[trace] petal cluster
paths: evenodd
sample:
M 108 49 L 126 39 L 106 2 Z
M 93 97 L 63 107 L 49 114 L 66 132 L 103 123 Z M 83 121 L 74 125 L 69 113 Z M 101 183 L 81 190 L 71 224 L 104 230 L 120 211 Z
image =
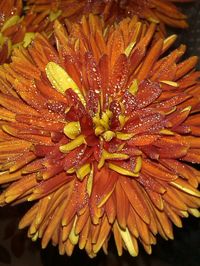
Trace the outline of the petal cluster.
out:
M 117 0 L 99 0 L 101 1 L 94 0 L 90 1 L 86 0 L 78 1 L 68 1 L 64 0 L 60 1 L 52 0 L 54 1 L 49 0 L 45 1 L 41 0 L 27 0 L 27 5 L 29 9 L 36 13 L 40 14 L 45 12 L 47 15 L 47 9 L 50 12 L 56 12 L 60 11 L 58 16 L 62 19 L 63 18 L 68 18 L 71 20 L 77 20 L 77 17 L 81 18 L 81 14 L 87 15 L 91 12 L 96 15 L 102 15 L 105 21 L 113 22 L 120 18 L 135 15 L 137 15 L 141 18 L 152 22 L 164 24 L 160 27 L 163 28 L 164 25 L 181 28 L 185 28 L 189 26 L 186 21 L 186 16 L 171 2 L 190 2 L 190 0 L 177 0 L 173 1 L 169 0 Z
M 20 34 L 18 31 L 22 32 L 21 31 L 20 27 L 15 26 L 20 20 L 20 16 L 22 15 L 22 0 L 2 0 L 0 4 L 0 64 L 4 63 L 10 55 L 11 51 L 12 44 L 19 42 L 19 38 L 18 38 Z
M 111 24 L 119 20 L 128 16 L 138 15 L 138 16 L 146 21 L 159 24 L 158 33 L 166 37 L 165 24 L 173 27 L 186 28 L 188 25 L 186 21 L 186 17 L 170 0 L 133 0 L 129 1 L 115 0 L 80 0 L 72 0 L 74 1 L 64 0 L 59 1 L 55 0 L 29 0 L 22 2 L 22 0 L 2 0 L 0 6 L 1 15 L 0 22 L 0 64 L 7 62 L 10 58 L 11 52 L 14 46 L 22 45 L 25 47 L 35 38 L 35 32 L 43 32 L 52 42 L 53 26 L 54 22 L 57 18 L 63 24 L 70 25 L 71 22 L 79 21 L 83 15 L 87 15 L 91 13 L 102 16 L 107 24 Z M 174 2 L 189 2 L 190 0 L 177 0 Z
M 0 196 L 0 205 L 15 204 L 30 201 L 34 202 L 33 206 L 25 215 L 19 224 L 20 228 L 28 227 L 28 236 L 34 241 L 40 238 L 44 249 L 51 240 L 53 245 L 58 245 L 60 254 L 71 255 L 76 244 L 81 249 L 85 249 L 90 257 L 94 257 L 102 247 L 107 254 L 109 237 L 113 234 L 119 256 L 125 248 L 133 257 L 138 255 L 138 240 L 142 244 L 147 253 L 151 254 L 151 246 L 156 243 L 156 235 L 160 234 L 164 239 L 173 239 L 172 223 L 182 228 L 181 218 L 186 217 L 191 214 L 199 218 L 200 194 L 198 188 L 200 173 L 191 164 L 200 162 L 200 122 L 199 72 L 195 70 L 198 57 L 191 57 L 183 61 L 179 61 L 186 48 L 183 44 L 171 53 L 167 52 L 176 38 L 172 36 L 165 39 L 155 37 L 156 25 L 153 23 L 148 27 L 135 16 L 131 19 L 127 18 L 111 26 L 105 25 L 102 19 L 90 14 L 89 17 L 83 17 L 79 23 L 74 23 L 69 30 L 56 21 L 54 25 L 55 47 L 42 35 L 37 33 L 31 46 L 15 48 L 11 64 L 5 64 L 0 67 L 0 163 L 1 170 L 0 180 L 3 190 Z

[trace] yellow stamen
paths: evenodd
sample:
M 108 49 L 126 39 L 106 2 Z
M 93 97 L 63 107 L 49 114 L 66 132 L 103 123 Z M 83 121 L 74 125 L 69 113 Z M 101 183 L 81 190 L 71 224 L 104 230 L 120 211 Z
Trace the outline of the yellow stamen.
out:
M 98 111 L 93 118 L 93 122 L 95 125 L 95 135 L 98 136 L 102 134 L 103 133 L 105 133 L 104 139 L 107 141 L 110 141 L 105 139 L 107 139 L 111 138 L 110 140 L 114 137 L 114 133 L 111 133 L 111 131 L 109 131 L 109 121 L 112 116 L 112 112 L 111 111 L 107 109 L 106 112 L 103 112 L 100 119 L 100 105 L 97 106 L 99 106 L 99 110 Z
M 102 126 L 99 126 L 95 128 L 95 135 L 98 136 L 102 134 L 105 130 Z
M 99 120 L 101 126 L 104 127 L 105 130 L 108 130 L 109 128 L 109 122 L 108 124 L 109 119 L 108 122 L 106 118 L 105 120 L 105 116 L 103 120 L 103 118 Z
M 105 112 L 109 119 L 112 118 L 113 115 L 112 110 L 111 112 L 108 108 L 106 111 L 107 112 Z
M 80 134 L 81 130 L 80 123 L 78 122 L 69 122 L 64 128 L 64 133 L 68 138 L 73 139 L 74 139 Z
M 103 112 L 102 115 L 102 120 L 107 124 L 105 125 L 109 124 L 109 118 L 106 112 Z
M 99 125 L 100 123 L 100 118 L 98 113 L 94 115 L 96 116 L 93 117 L 93 122 L 95 125 Z
M 75 139 L 68 143 L 64 145 L 60 146 L 60 148 L 59 148 L 61 152 L 66 153 L 71 152 L 69 151 L 73 150 L 78 147 L 82 145 L 82 144 L 86 144 L 85 137 L 82 135 L 79 136 Z
M 77 85 L 73 80 L 63 68 L 57 64 L 53 62 L 49 62 L 46 66 L 45 70 L 48 78 L 54 88 L 59 92 L 63 94 L 65 93 L 65 91 L 71 88 L 78 96 L 83 105 L 86 106 L 86 102 L 84 98 L 84 97 L 80 91 L 80 90 Z
M 112 131 L 107 131 L 103 133 L 103 137 L 106 142 L 108 142 L 112 140 L 115 136 L 115 133 Z
M 134 173 L 117 165 L 110 163 L 109 162 L 108 167 L 112 170 L 113 170 L 118 173 L 126 176 L 137 177 L 140 175 L 135 173 Z
M 87 176 L 91 171 L 91 168 L 89 163 L 87 164 L 86 164 L 80 167 L 76 172 L 78 179 L 82 181 L 86 175 Z

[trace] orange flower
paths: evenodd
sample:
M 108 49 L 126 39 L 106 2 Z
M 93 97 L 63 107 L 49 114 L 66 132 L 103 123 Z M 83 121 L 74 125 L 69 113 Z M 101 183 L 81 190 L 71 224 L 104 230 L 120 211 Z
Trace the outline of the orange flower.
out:
M 56 43 L 55 49 L 43 35 L 37 34 L 33 44 L 26 49 L 22 47 L 14 50 L 11 64 L 6 64 L 0 67 L 0 153 L 1 168 L 0 183 L 4 189 L 0 197 L 0 205 L 17 204 L 28 201 L 36 201 L 19 223 L 20 228 L 29 227 L 28 236 L 34 240 L 41 238 L 44 249 L 51 240 L 53 245 L 58 245 L 60 254 L 72 254 L 75 244 L 87 252 L 90 257 L 94 257 L 102 247 L 106 254 L 109 238 L 113 234 L 119 256 L 125 248 L 133 257 L 138 255 L 138 241 L 142 243 L 147 253 L 151 254 L 151 245 L 156 243 L 156 235 L 160 234 L 164 239 L 173 239 L 172 223 L 182 228 L 181 218 L 191 214 L 199 218 L 200 194 L 198 188 L 200 173 L 188 163 L 200 163 L 200 121 L 199 72 L 194 70 L 198 57 L 191 57 L 180 63 L 181 56 L 185 53 L 185 45 L 181 46 L 166 56 L 166 52 L 177 37 L 173 36 L 166 39 L 153 39 L 157 25 L 151 24 L 149 28 L 135 17 L 126 19 L 112 26 L 105 26 L 102 20 L 91 14 L 89 18 L 83 17 L 80 23 L 73 24 L 70 33 L 56 21 L 54 26 Z
M 155 0 L 134 0 L 128 1 L 116 0 L 95 0 L 91 1 L 85 0 L 72 0 L 74 1 L 63 0 L 59 1 L 55 0 L 26 0 L 24 8 L 25 15 L 22 17 L 22 0 L 3 0 L 0 5 L 0 9 L 3 15 L 0 19 L 0 26 L 1 30 L 0 41 L 0 64 L 5 63 L 10 57 L 12 46 L 21 45 L 27 46 L 32 40 L 35 32 L 44 32 L 48 38 L 51 38 L 53 31 L 53 25 L 55 20 L 58 19 L 62 24 L 79 21 L 83 15 L 87 15 L 90 13 L 97 15 L 102 15 L 107 24 L 111 24 L 125 17 L 136 15 L 148 21 L 159 23 L 159 35 L 164 36 L 166 35 L 164 24 L 176 27 L 183 28 L 187 27 L 186 16 L 181 13 L 171 1 Z M 178 0 L 178 2 L 190 2 L 190 0 Z
M 18 36 L 21 34 L 19 26 L 18 29 L 16 25 L 19 21 L 22 13 L 22 0 L 2 0 L 0 3 L 0 64 L 4 63 L 9 56 L 10 55 L 12 43 L 14 44 L 19 41 L 18 40 Z
M 61 18 L 68 18 L 71 20 L 76 20 L 81 17 L 82 14 L 87 14 L 91 12 L 94 14 L 103 15 L 105 21 L 114 22 L 118 18 L 136 15 L 147 20 L 168 25 L 173 27 L 184 28 L 188 27 L 186 20 L 186 16 L 171 2 L 191 2 L 191 0 L 116 0 L 91 0 L 93 1 L 83 0 L 80 1 L 76 0 L 72 1 L 64 0 L 59 1 L 55 0 L 27 0 L 27 5 L 31 11 L 39 14 L 51 12 L 51 15 L 56 14 Z

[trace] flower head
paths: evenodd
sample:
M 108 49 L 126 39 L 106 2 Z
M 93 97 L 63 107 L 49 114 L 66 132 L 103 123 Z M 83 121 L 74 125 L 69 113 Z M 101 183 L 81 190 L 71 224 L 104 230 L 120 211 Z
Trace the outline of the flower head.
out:
M 18 41 L 18 37 L 21 33 L 20 28 L 16 26 L 20 19 L 20 17 L 22 13 L 22 0 L 2 0 L 0 4 L 0 64 L 4 63 L 9 56 L 10 56 L 11 48 L 12 44 L 14 44 Z
M 37 34 L 33 43 L 26 49 L 22 47 L 14 50 L 11 64 L 6 64 L 0 67 L 0 145 L 1 153 L 0 157 L 1 167 L 0 184 L 4 185 L 4 190 L 0 196 L 0 205 L 17 204 L 28 201 L 36 202 L 20 221 L 20 228 L 29 227 L 28 236 L 34 240 L 41 238 L 44 249 L 51 239 L 53 245 L 58 245 L 60 254 L 72 254 L 75 245 L 86 250 L 89 256 L 94 257 L 102 247 L 106 254 L 110 235 L 114 235 L 117 251 L 120 256 L 124 247 L 133 256 L 138 255 L 138 240 L 147 252 L 151 254 L 151 245 L 156 243 L 156 235 L 160 234 L 164 239 L 173 239 L 172 223 L 182 228 L 181 218 L 190 214 L 199 217 L 200 193 L 197 188 L 200 180 L 198 171 L 187 163 L 200 163 L 199 114 L 199 72 L 194 70 L 198 57 L 191 57 L 180 63 L 181 56 L 186 52 L 184 44 L 166 56 L 166 52 L 175 40 L 175 35 L 165 39 L 153 39 L 157 25 L 153 24 L 148 27 L 139 21 L 137 17 L 128 18 L 112 26 L 105 26 L 102 20 L 91 14 L 88 18 L 83 17 L 80 23 L 73 24 L 70 33 L 56 21 L 54 27 L 56 49 L 42 34 Z
M 192 0 L 180 0 L 176 1 L 164 0 L 102 0 L 94 0 L 90 1 L 86 0 L 78 1 L 77 0 L 71 1 L 61 0 L 63 1 L 51 0 L 44 1 L 40 0 L 27 0 L 27 5 L 28 9 L 39 14 L 43 13 L 47 14 L 47 10 L 52 14 L 57 14 L 60 19 L 64 18 L 68 18 L 75 21 L 83 15 L 89 14 L 91 12 L 97 15 L 103 15 L 105 21 L 113 22 L 120 18 L 130 16 L 137 15 L 142 18 L 151 22 L 160 23 L 164 24 L 161 27 L 165 24 L 174 27 L 182 28 L 186 28 L 188 25 L 186 21 L 186 16 L 171 2 L 189 2 Z
M 90 1 L 86 0 L 75 0 L 71 1 L 63 0 L 59 1 L 55 0 L 28 0 L 24 2 L 24 7 L 22 8 L 22 0 L 3 0 L 0 5 L 0 9 L 2 13 L 0 20 L 0 64 L 4 63 L 9 61 L 13 46 L 23 45 L 25 48 L 34 38 L 36 32 L 43 32 L 52 42 L 53 26 L 54 22 L 57 18 L 63 24 L 71 25 L 69 23 L 79 21 L 83 15 L 88 16 L 91 12 L 95 15 L 101 15 L 106 23 L 109 25 L 119 20 L 128 16 L 138 15 L 138 16 L 146 21 L 155 22 L 159 24 L 158 31 L 159 35 L 165 36 L 166 34 L 164 25 L 169 25 L 174 27 L 185 28 L 187 27 L 186 16 L 181 13 L 171 1 L 155 0 L 138 0 L 124 1 L 120 0 L 116 1 L 112 0 L 94 0 Z M 181 0 L 178 2 L 187 2 L 191 0 Z

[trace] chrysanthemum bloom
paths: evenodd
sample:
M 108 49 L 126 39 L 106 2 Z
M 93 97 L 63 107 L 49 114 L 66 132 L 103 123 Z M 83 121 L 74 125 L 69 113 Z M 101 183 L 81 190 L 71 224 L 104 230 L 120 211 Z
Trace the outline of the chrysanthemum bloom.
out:
M 173 2 L 177 2 L 181 3 L 186 2 L 191 2 L 191 0 L 127 0 L 123 1 L 121 0 L 122 4 L 121 5 L 127 15 L 133 15 L 138 14 L 140 17 L 150 21 L 154 21 L 161 24 L 179 28 L 187 28 L 188 26 L 186 19 L 187 18 L 176 6 Z
M 52 14 L 56 14 L 60 18 L 68 18 L 71 20 L 75 20 L 83 14 L 88 14 L 89 11 L 95 14 L 103 15 L 105 21 L 108 20 L 113 23 L 117 18 L 119 18 L 136 15 L 147 20 L 152 22 L 161 23 L 161 29 L 164 24 L 174 27 L 183 28 L 189 27 L 186 21 L 186 16 L 171 2 L 177 2 L 181 3 L 186 2 L 191 2 L 191 0 L 116 0 L 91 0 L 93 1 L 85 0 L 80 1 L 76 0 L 70 1 L 66 0 L 62 0 L 58 2 L 57 0 L 27 0 L 27 4 L 28 8 L 35 12 L 39 14 L 43 13 L 48 14 L 48 12 L 52 12 Z
M 0 64 L 4 63 L 9 60 L 12 49 L 12 47 L 21 44 L 26 47 L 34 37 L 34 32 L 44 32 L 49 39 L 52 35 L 53 31 L 53 25 L 56 18 L 63 24 L 72 22 L 79 21 L 82 15 L 88 15 L 90 12 L 96 15 L 101 15 L 107 24 L 111 24 L 124 17 L 137 15 L 145 20 L 158 23 L 159 25 L 159 34 L 165 36 L 165 24 L 175 27 L 186 28 L 188 25 L 186 21 L 186 16 L 181 13 L 169 0 L 165 1 L 161 0 L 134 0 L 128 1 L 116 0 L 71 0 L 73 1 L 65 0 L 28 0 L 24 2 L 24 13 L 22 17 L 22 0 L 3 0 L 0 6 L 0 13 L 4 14 L 0 17 L 0 26 L 1 30 L 0 41 Z M 190 2 L 190 0 L 177 0 L 173 2 Z
M 200 75 L 194 68 L 197 62 L 197 57 L 192 57 L 182 62 L 178 62 L 185 51 L 184 45 L 166 55 L 168 49 L 175 40 L 175 36 L 157 40 L 153 39 L 156 27 L 154 23 L 148 28 L 135 17 L 126 19 L 113 26 L 105 27 L 101 19 L 91 15 L 87 20 L 84 16 L 81 22 L 73 25 L 70 34 L 56 21 L 55 26 L 56 49 L 42 35 L 37 34 L 33 44 L 26 49 L 22 47 L 14 51 L 11 64 L 0 66 L 0 126 L 0 153 L 1 170 L 0 181 L 2 188 L 0 199 L 0 205 L 15 204 L 30 201 L 36 202 L 19 223 L 20 228 L 29 227 L 28 236 L 34 240 L 41 238 L 43 249 L 51 240 L 53 245 L 58 245 L 60 254 L 72 254 L 75 245 L 86 250 L 89 256 L 94 257 L 101 248 L 107 253 L 109 237 L 113 234 L 119 256 L 125 248 L 133 256 L 138 255 L 138 241 L 142 243 L 147 253 L 151 253 L 151 245 L 156 243 L 156 237 L 158 233 L 165 239 L 173 239 L 172 223 L 182 228 L 181 218 L 191 214 L 199 218 L 200 194 L 197 188 L 200 180 L 200 173 L 188 163 L 200 163 L 200 118 L 199 111 L 200 103 L 198 79 Z
M 21 29 L 19 27 L 15 26 L 20 19 L 20 16 L 22 12 L 22 0 L 1 0 L 0 5 L 0 64 L 1 64 L 6 61 L 10 54 L 12 44 L 14 44 L 19 41 L 18 40 L 18 36 L 22 33 L 20 31 Z

